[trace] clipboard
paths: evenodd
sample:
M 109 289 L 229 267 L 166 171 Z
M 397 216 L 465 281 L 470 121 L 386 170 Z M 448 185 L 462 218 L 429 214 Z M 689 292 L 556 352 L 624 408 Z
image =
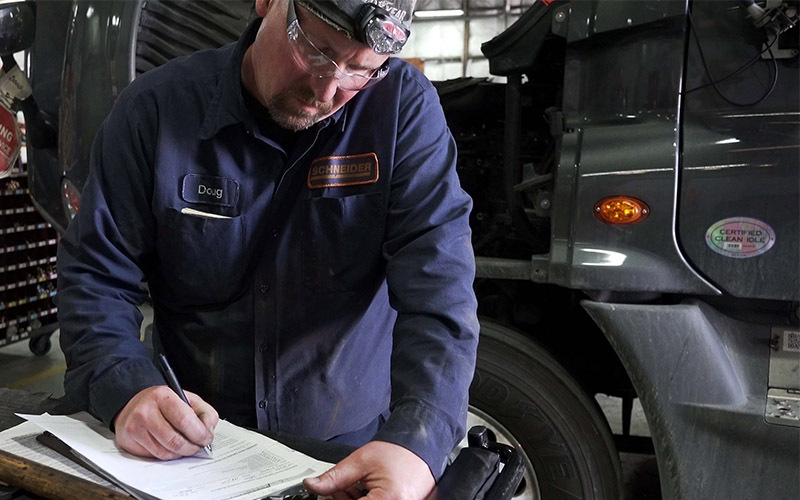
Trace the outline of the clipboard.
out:
M 10 485 L 43 498 L 55 500 L 130 500 L 131 497 L 124 493 L 52 468 L 31 460 L 0 450 L 0 480 Z
M 117 484 L 112 477 L 110 477 L 101 470 L 99 470 L 80 458 L 80 456 L 74 453 L 69 446 L 56 436 L 47 430 L 35 437 L 38 442 L 51 449 L 80 466 L 98 476 L 108 481 L 116 486 Z M 136 498 L 131 495 L 117 491 L 118 498 Z M 103 488 L 109 491 L 115 491 L 108 488 Z

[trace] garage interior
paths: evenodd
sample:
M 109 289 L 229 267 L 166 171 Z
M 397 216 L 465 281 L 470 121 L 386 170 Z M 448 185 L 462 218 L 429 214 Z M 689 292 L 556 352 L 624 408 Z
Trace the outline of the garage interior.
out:
M 0 180 L 0 325 L 0 387 L 49 394 L 56 399 L 63 396 L 64 358 L 58 346 L 59 334 L 54 301 L 57 277 L 55 269 L 58 230 L 38 213 L 30 198 L 25 171 L 26 154 L 23 147 L 19 170 Z M 506 77 L 491 74 L 489 61 L 482 51 L 482 45 L 510 27 L 538 0 L 418 0 L 410 40 L 400 55 L 418 68 L 434 83 L 465 81 L 507 84 Z M 626 385 L 624 395 L 599 393 L 592 396 L 609 424 L 614 437 L 622 442 L 631 437 L 641 443 L 650 443 L 650 433 L 641 405 Z M 654 500 L 662 497 L 655 455 L 650 444 L 637 451 L 628 448 L 621 452 L 623 500 Z M 152 320 L 152 310 L 148 303 L 141 307 L 144 317 L 141 335 L 145 344 L 150 340 L 148 326 Z M 501 317 L 514 307 L 488 301 L 487 309 Z M 637 63 L 623 61 L 617 69 L 622 74 Z M 18 53 L 18 64 L 24 68 L 28 63 L 26 53 Z M 535 167 L 525 164 L 525 175 L 536 177 Z M 571 332 L 569 322 L 562 333 L 565 345 Z M 537 314 L 521 313 L 521 324 Z M 582 358 L 572 361 L 577 364 L 585 362 Z M 531 75 L 526 75 L 521 81 L 529 81 Z M 601 103 L 610 108 L 614 103 Z M 535 201 L 550 202 L 550 198 Z M 628 55 L 637 56 L 633 49 Z M 652 61 L 659 58 L 647 55 Z M 550 216 L 549 205 L 545 211 Z

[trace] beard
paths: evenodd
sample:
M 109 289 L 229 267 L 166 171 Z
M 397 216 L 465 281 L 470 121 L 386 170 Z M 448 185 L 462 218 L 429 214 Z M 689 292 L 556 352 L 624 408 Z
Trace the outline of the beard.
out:
M 289 89 L 267 99 L 266 106 L 273 120 L 281 127 L 294 132 L 304 130 L 331 114 L 333 106 L 333 102 L 321 102 L 317 101 L 312 91 L 303 91 L 296 89 Z M 315 112 L 297 108 L 296 99 L 314 107 Z

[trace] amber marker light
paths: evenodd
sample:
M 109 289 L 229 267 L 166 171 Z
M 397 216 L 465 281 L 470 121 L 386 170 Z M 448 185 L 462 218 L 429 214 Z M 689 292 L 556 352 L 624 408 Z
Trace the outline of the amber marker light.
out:
M 626 225 L 638 223 L 646 219 L 650 215 L 650 210 L 647 204 L 638 199 L 626 196 L 614 196 L 605 198 L 596 203 L 594 207 L 594 213 L 597 218 L 605 223 L 617 225 Z

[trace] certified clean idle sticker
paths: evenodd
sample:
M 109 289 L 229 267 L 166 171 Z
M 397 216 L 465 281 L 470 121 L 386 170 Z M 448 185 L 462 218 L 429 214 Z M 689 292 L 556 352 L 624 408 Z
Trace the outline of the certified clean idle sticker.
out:
M 735 217 L 718 221 L 709 228 L 706 233 L 706 242 L 712 251 L 722 255 L 735 258 L 748 258 L 762 255 L 774 245 L 776 237 L 773 228 L 764 222 L 756 219 L 744 217 Z

